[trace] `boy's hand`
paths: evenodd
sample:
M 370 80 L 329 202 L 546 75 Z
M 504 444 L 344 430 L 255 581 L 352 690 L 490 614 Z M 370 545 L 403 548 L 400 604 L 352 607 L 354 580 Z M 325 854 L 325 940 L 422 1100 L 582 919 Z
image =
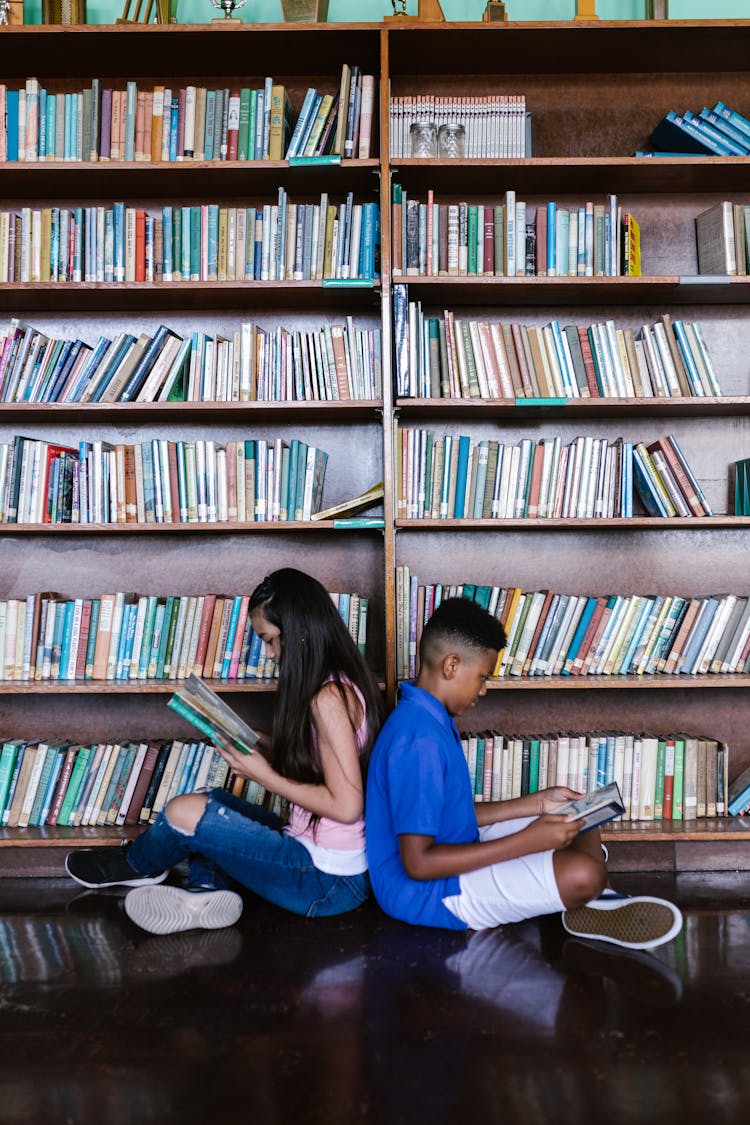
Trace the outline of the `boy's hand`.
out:
M 579 833 L 580 829 L 580 822 L 567 820 L 565 817 L 548 813 L 543 813 L 519 833 L 523 840 L 528 854 L 551 850 L 559 850 L 568 846 Z
M 539 799 L 539 811 L 540 815 L 546 813 L 554 813 L 559 806 L 565 802 L 583 797 L 585 794 L 573 790 L 563 786 L 557 786 L 540 791 L 538 795 Z

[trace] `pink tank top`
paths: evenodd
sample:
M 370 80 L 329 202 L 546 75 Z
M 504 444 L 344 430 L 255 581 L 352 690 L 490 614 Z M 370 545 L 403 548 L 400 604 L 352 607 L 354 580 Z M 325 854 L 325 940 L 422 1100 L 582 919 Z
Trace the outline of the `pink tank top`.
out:
M 315 823 L 311 823 L 311 815 L 309 811 L 291 803 L 289 821 L 285 831 L 297 839 L 306 846 L 315 860 L 324 852 L 361 853 L 365 847 L 365 828 L 364 815 L 352 823 L 343 823 L 323 816 Z M 359 702 L 363 715 L 355 734 L 355 744 L 360 755 L 364 752 L 368 739 L 368 727 L 365 700 L 360 690 L 347 677 L 341 677 L 341 682 L 353 690 Z M 317 734 L 313 726 L 313 747 L 316 754 L 318 749 Z M 334 678 L 330 676 L 324 683 L 334 682 Z M 325 869 L 321 863 L 316 862 L 316 866 Z

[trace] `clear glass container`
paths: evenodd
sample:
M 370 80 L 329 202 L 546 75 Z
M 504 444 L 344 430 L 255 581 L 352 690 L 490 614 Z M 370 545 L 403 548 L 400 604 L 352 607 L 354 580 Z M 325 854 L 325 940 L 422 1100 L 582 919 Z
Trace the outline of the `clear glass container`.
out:
M 459 123 L 447 123 L 440 126 L 437 136 L 437 153 L 439 159 L 460 159 L 465 157 L 466 151 L 466 137 L 464 125 Z
M 411 157 L 416 158 L 433 158 L 437 156 L 437 128 L 435 122 L 427 119 L 419 119 L 410 125 L 410 141 Z

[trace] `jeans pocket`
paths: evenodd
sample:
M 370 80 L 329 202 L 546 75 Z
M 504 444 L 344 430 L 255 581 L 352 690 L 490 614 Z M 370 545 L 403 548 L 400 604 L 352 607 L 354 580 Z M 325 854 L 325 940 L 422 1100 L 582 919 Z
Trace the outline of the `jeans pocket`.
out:
M 325 894 L 311 903 L 306 913 L 306 917 L 310 918 L 335 915 L 354 910 L 364 902 L 368 894 L 369 883 L 366 876 L 336 876 Z

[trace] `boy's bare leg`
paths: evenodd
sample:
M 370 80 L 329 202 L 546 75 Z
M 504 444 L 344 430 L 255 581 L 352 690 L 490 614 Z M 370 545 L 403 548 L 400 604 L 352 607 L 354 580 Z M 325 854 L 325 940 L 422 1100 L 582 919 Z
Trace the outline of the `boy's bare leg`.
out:
M 565 849 L 554 853 L 553 858 L 555 876 L 561 898 L 566 908 L 570 909 L 581 906 L 598 897 L 609 884 L 607 869 L 601 845 L 600 833 L 598 829 L 592 829 L 575 838 Z

